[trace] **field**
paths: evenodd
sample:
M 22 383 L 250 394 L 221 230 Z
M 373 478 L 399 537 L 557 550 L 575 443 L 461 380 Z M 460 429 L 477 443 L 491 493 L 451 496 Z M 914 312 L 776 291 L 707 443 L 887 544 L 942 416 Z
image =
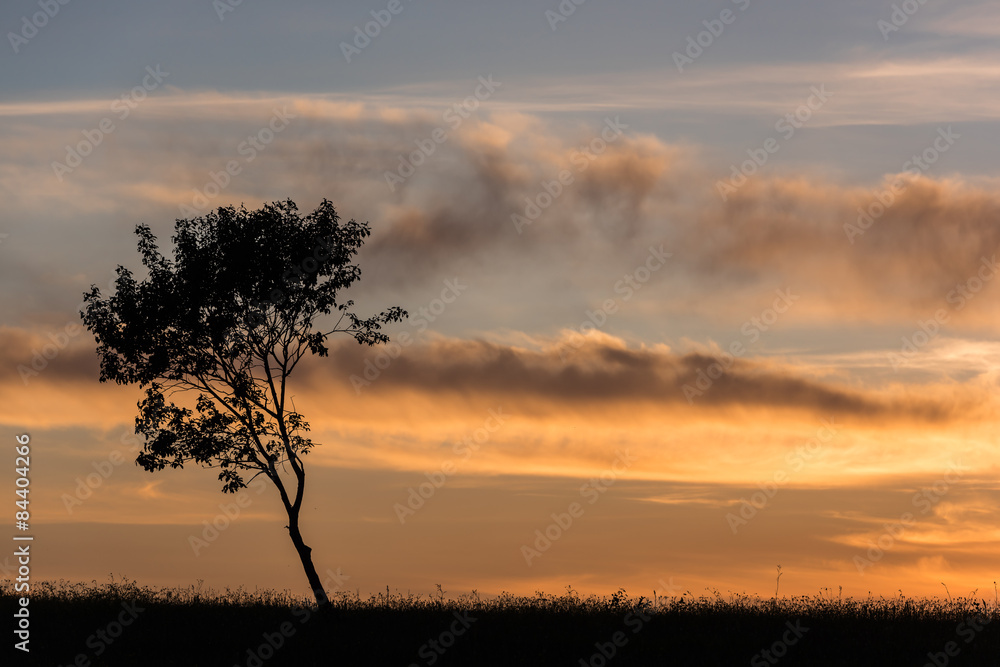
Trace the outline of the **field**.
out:
M 1000 665 L 1000 624 L 991 624 L 998 614 L 996 599 L 981 599 L 841 598 L 829 590 L 813 597 L 768 599 L 714 592 L 697 598 L 689 593 L 668 598 L 629 597 L 623 589 L 610 596 L 581 597 L 569 588 L 564 594 L 521 597 L 505 594 L 489 599 L 473 594 L 451 599 L 441 594 L 423 597 L 388 592 L 363 599 L 354 593 L 336 593 L 332 612 L 320 614 L 302 598 L 274 591 L 154 589 L 112 579 L 108 584 L 41 583 L 34 589 L 30 604 L 31 654 L 16 651 L 15 665 L 176 665 L 261 667 L 265 665 L 593 665 L 915 665 Z M 6 609 L 17 608 L 9 581 L 2 590 Z

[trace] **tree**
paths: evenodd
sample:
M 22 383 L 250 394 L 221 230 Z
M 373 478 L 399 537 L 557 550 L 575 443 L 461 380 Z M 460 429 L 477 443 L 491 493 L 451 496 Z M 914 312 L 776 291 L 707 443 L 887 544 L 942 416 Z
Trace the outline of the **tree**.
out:
M 360 278 L 360 268 L 351 263 L 370 231 L 367 223 L 341 222 L 331 202 L 324 200 L 313 213 L 302 218 L 291 200 L 266 205 L 256 211 L 227 207 L 190 220 L 176 220 L 173 261 L 161 255 L 149 226 L 137 225 L 138 251 L 149 276 L 138 283 L 129 270 L 118 265 L 115 294 L 103 299 L 96 285 L 84 295 L 85 309 L 80 314 L 99 345 L 100 380 L 145 387 L 134 430 L 146 440 L 136 463 L 151 472 L 192 463 L 218 469 L 223 492 L 235 493 L 261 474 L 274 484 L 289 519 L 287 528 L 320 608 L 330 605 L 298 526 L 306 478 L 303 457 L 315 444 L 306 436 L 310 426 L 291 404 L 287 379 L 306 355 L 328 356 L 327 337 L 342 332 L 369 346 L 389 341 L 380 325 L 403 320 L 408 314 L 396 306 L 364 320 L 350 311 L 353 300 L 338 300 L 338 293 Z M 320 321 L 332 313 L 340 315 L 335 324 L 324 331 Z

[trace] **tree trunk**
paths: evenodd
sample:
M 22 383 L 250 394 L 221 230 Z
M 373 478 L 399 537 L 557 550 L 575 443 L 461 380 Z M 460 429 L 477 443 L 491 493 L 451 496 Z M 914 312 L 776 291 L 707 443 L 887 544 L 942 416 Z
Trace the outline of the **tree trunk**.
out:
M 304 543 L 299 529 L 298 512 L 289 512 L 289 523 L 288 528 L 291 539 L 298 553 L 311 588 L 316 598 L 317 604 L 321 610 L 329 609 L 331 605 L 311 558 L 311 548 Z

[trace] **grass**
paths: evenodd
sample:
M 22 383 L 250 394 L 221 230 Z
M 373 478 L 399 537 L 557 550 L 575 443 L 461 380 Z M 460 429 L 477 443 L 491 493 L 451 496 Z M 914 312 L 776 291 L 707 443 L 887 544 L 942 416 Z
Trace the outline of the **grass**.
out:
M 767 598 L 737 594 L 685 595 L 653 599 L 629 596 L 623 589 L 609 596 L 580 596 L 570 588 L 561 595 L 514 596 L 508 593 L 489 598 L 474 593 L 448 599 L 440 588 L 430 596 L 387 592 L 363 598 L 356 593 L 334 592 L 332 612 L 320 615 L 306 599 L 287 592 L 235 589 L 216 592 L 196 586 L 180 589 L 155 589 L 113 577 L 109 583 L 44 582 L 34 585 L 30 602 L 31 654 L 16 653 L 15 665 L 169 665 L 261 667 L 265 665 L 594 665 L 882 665 L 997 665 L 1000 654 L 1000 627 L 997 602 L 970 597 L 926 598 L 889 597 L 843 598 L 826 590 L 814 596 Z M 5 581 L 0 591 L 7 609 L 17 608 L 11 582 Z

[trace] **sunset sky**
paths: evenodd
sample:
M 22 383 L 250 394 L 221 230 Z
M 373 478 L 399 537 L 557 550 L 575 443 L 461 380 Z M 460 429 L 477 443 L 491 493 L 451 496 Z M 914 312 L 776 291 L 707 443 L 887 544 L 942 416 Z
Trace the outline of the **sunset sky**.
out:
M 706 588 L 771 596 L 779 563 L 782 594 L 813 594 L 827 588 L 854 596 L 985 592 L 1000 575 L 1000 411 L 1000 167 L 1000 4 L 967 2 L 576 1 L 477 3 L 395 0 L 355 3 L 243 0 L 69 2 L 47 16 L 36 1 L 14 0 L 0 7 L 5 43 L 0 72 L 0 313 L 0 420 L 9 446 L 21 432 L 30 436 L 35 578 L 88 580 L 124 575 L 146 584 L 308 590 L 277 495 L 260 481 L 236 497 L 221 494 L 215 471 L 193 467 L 150 474 L 137 467 L 133 422 L 141 388 L 100 384 L 94 339 L 78 325 L 81 296 L 94 283 L 106 294 L 117 264 L 140 270 L 133 229 L 146 222 L 168 250 L 175 220 L 225 206 L 293 199 L 306 214 L 327 197 L 345 220 L 369 221 L 373 233 L 358 257 L 363 277 L 349 292 L 362 315 L 401 305 L 411 318 L 388 329 L 395 345 L 368 349 L 347 336 L 292 376 L 295 406 L 313 425 L 302 532 L 321 575 L 349 589 L 491 594 L 547 592 L 708 594 Z

